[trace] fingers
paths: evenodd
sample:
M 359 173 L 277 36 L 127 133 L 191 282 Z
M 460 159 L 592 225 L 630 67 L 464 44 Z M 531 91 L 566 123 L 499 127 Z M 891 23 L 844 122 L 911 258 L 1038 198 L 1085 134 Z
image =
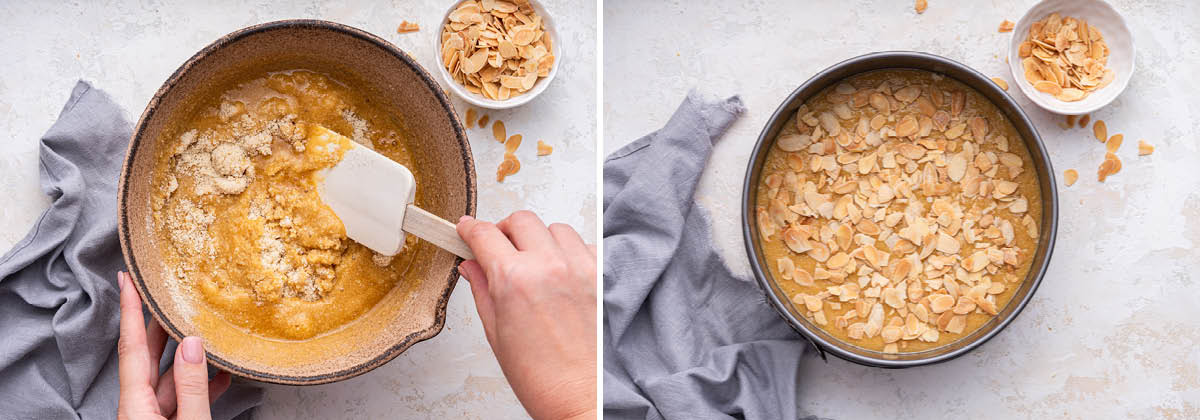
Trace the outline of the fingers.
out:
M 224 371 L 222 371 L 213 376 L 213 377 L 209 382 L 209 401 L 210 405 L 216 401 L 231 385 L 231 374 Z
M 470 247 L 479 262 L 485 265 L 501 261 L 516 254 L 516 250 L 511 241 L 493 224 L 477 220 L 469 216 L 463 216 L 456 227 L 458 233 Z
M 118 347 L 119 384 L 122 390 L 131 390 L 130 395 L 142 391 L 137 388 L 151 388 L 151 369 L 149 363 L 150 356 L 148 351 L 145 326 L 141 308 L 141 301 L 135 288 L 128 274 L 124 272 L 118 272 L 118 282 L 120 289 L 120 306 L 121 310 Z
M 523 251 L 558 249 L 552 235 L 540 218 L 530 211 L 522 210 L 514 213 L 497 223 L 497 227 L 508 237 L 518 250 Z
M 470 286 L 480 318 L 485 330 L 485 334 L 490 344 L 494 342 L 494 308 L 489 291 L 490 286 L 487 278 L 483 270 L 477 261 L 464 261 L 459 267 L 459 271 L 469 282 Z
M 547 228 L 559 246 L 568 255 L 577 257 L 592 258 L 586 245 L 581 237 L 573 228 L 568 225 L 560 223 L 554 223 Z
M 594 244 L 588 244 L 587 247 L 589 252 L 594 260 L 597 258 L 597 254 L 596 245 Z
M 171 417 L 175 411 L 177 407 L 175 390 L 174 371 L 174 365 L 161 375 L 156 387 L 155 394 L 161 412 L 164 416 Z
M 210 412 L 209 389 L 206 358 L 202 340 L 198 337 L 186 337 L 179 345 L 176 351 L 173 368 L 177 405 L 176 418 L 191 420 L 199 419 L 204 420 L 211 420 Z
M 150 387 L 156 387 L 160 379 L 158 374 L 159 364 L 168 336 L 162 326 L 157 321 L 152 320 L 147 327 L 146 338 L 147 336 L 147 344 L 148 364 L 150 371 Z
M 164 416 L 171 417 L 177 408 L 176 401 L 176 396 L 173 367 L 162 375 L 156 390 L 156 394 L 160 409 L 160 411 Z M 231 375 L 227 372 L 222 371 L 213 376 L 208 383 L 208 396 L 210 405 L 218 399 L 231 385 Z

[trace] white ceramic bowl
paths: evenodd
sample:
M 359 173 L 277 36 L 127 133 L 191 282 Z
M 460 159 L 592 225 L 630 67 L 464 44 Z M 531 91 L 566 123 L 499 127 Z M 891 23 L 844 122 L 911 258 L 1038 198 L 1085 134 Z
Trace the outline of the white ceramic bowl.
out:
M 1032 7 L 1017 23 L 1011 34 L 1008 62 L 1013 79 L 1022 92 L 1033 102 L 1044 109 L 1059 114 L 1076 115 L 1090 113 L 1110 103 L 1127 87 L 1133 73 L 1135 52 L 1131 33 L 1122 16 L 1106 2 L 1099 0 L 1045 0 Z M 1061 15 L 1084 19 L 1088 24 L 1097 28 L 1101 33 L 1110 51 L 1107 67 L 1113 70 L 1116 74 L 1115 80 L 1103 88 L 1092 92 L 1084 99 L 1074 102 L 1064 102 L 1049 94 L 1035 90 L 1025 78 L 1018 51 L 1020 44 L 1026 39 L 1031 24 L 1055 12 Z
M 449 72 L 442 63 L 441 52 L 441 33 L 450 13 L 460 5 L 463 1 L 453 1 L 444 14 L 433 37 L 436 67 L 438 72 L 454 94 L 465 101 L 479 107 L 491 109 L 506 109 L 516 107 L 529 102 L 546 90 L 551 81 L 555 78 L 564 60 L 562 49 L 563 41 L 558 32 L 551 16 L 543 5 L 534 0 L 528 0 L 532 7 L 542 19 L 545 32 L 551 37 L 551 51 L 556 59 L 547 77 L 537 79 L 533 88 L 523 94 L 511 97 L 507 100 L 502 101 L 490 99 L 482 95 L 470 92 L 452 78 Z

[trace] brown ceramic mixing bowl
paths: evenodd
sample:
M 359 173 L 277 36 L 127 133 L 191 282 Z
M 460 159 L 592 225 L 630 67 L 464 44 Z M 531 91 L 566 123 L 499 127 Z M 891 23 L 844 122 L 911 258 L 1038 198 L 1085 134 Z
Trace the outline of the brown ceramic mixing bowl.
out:
M 225 322 L 199 322 L 213 317 L 191 296 L 172 296 L 168 282 L 177 281 L 165 264 L 156 241 L 151 216 L 152 173 L 159 150 L 166 142 L 165 135 L 200 109 L 206 99 L 220 94 L 219 88 L 248 75 L 300 67 L 325 73 L 349 85 L 400 122 L 411 142 L 413 172 L 440 182 L 424 184 L 419 205 L 448 220 L 476 213 L 476 180 L 470 148 L 464 130 L 443 91 L 420 65 L 395 46 L 365 31 L 331 22 L 311 20 L 286 20 L 248 27 L 223 37 L 192 56 L 156 92 L 138 122 L 126 157 L 119 186 L 119 230 L 121 246 L 133 280 L 149 310 L 173 338 L 204 336 L 211 364 L 244 377 L 267 382 L 298 385 L 326 383 L 353 377 L 386 363 L 416 343 L 438 335 L 444 324 L 448 299 L 458 277 L 456 266 L 462 260 L 423 241 L 410 251 L 418 254 L 407 276 L 367 313 L 340 329 L 303 341 L 275 340 L 252 335 Z

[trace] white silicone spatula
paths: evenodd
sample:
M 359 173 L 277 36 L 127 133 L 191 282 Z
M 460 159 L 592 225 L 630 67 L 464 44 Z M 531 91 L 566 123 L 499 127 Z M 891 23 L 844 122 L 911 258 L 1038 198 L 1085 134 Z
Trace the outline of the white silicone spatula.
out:
M 408 168 L 376 152 L 347 139 L 346 143 L 352 144 L 339 163 L 325 171 L 323 180 L 317 189 L 323 202 L 331 208 L 344 224 L 347 236 L 382 255 L 391 256 L 400 252 L 405 242 L 405 231 L 467 260 L 475 259 L 470 249 L 457 233 L 455 225 L 413 204 L 416 190 L 415 179 Z M 312 127 L 311 135 L 344 136 L 322 127 Z

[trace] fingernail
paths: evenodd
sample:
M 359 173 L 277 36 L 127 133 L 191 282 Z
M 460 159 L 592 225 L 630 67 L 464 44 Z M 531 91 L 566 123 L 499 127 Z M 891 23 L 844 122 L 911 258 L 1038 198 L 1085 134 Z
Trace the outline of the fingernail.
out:
M 195 364 L 203 363 L 205 358 L 202 339 L 198 337 L 186 337 L 179 346 L 183 354 L 184 361 Z
M 470 220 L 474 220 L 472 219 L 474 218 L 469 215 L 464 215 L 462 216 L 461 216 L 458 222 L 459 223 Z
M 122 271 L 117 272 L 118 281 L 118 285 L 120 290 L 123 291 L 126 287 L 126 273 Z

